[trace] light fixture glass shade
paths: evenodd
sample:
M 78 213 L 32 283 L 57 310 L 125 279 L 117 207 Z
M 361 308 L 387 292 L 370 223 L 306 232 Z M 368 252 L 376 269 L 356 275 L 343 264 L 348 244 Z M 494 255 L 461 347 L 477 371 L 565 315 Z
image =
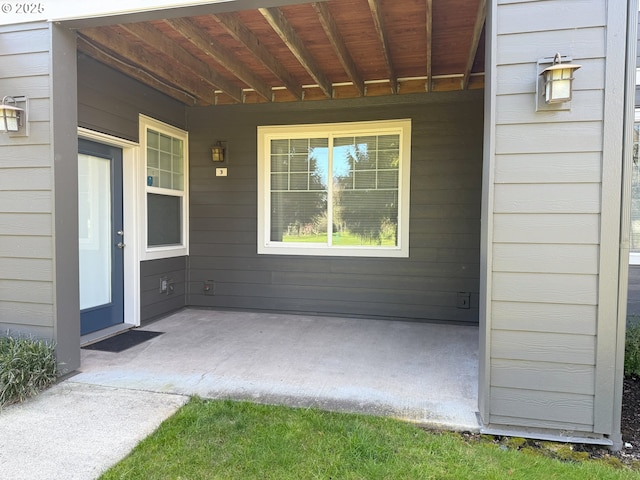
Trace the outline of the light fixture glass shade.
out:
M 14 105 L 9 105 L 8 102 L 13 102 L 15 105 L 15 100 L 11 97 L 4 97 L 0 106 L 0 131 L 5 132 L 18 132 L 21 126 L 21 118 L 24 112 L 24 110 Z
M 224 162 L 225 160 L 225 149 L 221 143 L 222 142 L 218 142 L 213 146 L 212 147 L 212 161 L 217 163 L 218 162 Z
M 575 64 L 562 64 L 560 58 L 559 54 L 557 54 L 552 65 L 543 70 L 540 75 L 543 76 L 545 87 L 545 102 L 548 104 L 568 102 L 572 99 L 572 92 L 573 72 L 582 66 Z

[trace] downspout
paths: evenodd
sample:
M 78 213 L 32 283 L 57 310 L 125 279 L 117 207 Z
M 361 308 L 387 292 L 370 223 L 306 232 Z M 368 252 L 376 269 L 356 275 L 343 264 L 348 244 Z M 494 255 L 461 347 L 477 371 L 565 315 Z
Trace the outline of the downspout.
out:
M 631 221 L 630 217 L 632 182 L 632 158 L 633 126 L 635 118 L 635 110 L 636 64 L 638 13 L 638 0 L 628 0 L 625 86 L 625 98 L 622 170 L 620 239 L 619 256 L 618 301 L 615 378 L 614 387 L 613 424 L 613 430 L 610 438 L 613 442 L 611 449 L 618 452 L 623 446 L 621 431 L 622 397 L 623 393 L 625 344 L 628 284 Z

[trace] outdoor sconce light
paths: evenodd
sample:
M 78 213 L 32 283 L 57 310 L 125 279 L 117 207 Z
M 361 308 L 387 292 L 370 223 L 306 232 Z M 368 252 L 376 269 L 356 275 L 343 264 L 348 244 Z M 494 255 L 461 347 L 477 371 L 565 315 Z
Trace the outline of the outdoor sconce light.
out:
M 211 146 L 211 160 L 215 163 L 224 162 L 227 158 L 226 159 L 227 151 L 227 142 L 223 142 L 219 140 Z
M 572 97 L 572 92 L 573 72 L 582 66 L 570 63 L 562 63 L 562 56 L 558 53 L 554 56 L 552 62 L 547 59 L 542 59 L 537 62 L 539 66 L 547 64 L 552 64 L 540 71 L 537 91 L 538 101 L 538 106 L 537 110 L 570 110 L 570 104 L 563 108 L 541 108 L 541 99 L 544 98 L 544 105 L 565 104 L 571 101 Z
M 559 53 L 557 53 L 554 58 L 552 65 L 544 69 L 540 75 L 543 76 L 545 87 L 545 101 L 547 104 L 556 103 L 563 103 L 571 100 L 572 96 L 572 90 L 573 72 L 581 67 L 581 65 L 567 63 L 563 64 Z
M 0 132 L 7 133 L 17 133 L 24 129 L 26 124 L 27 108 L 27 97 L 18 97 L 4 96 L 0 105 Z M 23 105 L 24 109 L 17 105 Z M 26 135 L 26 131 L 22 134 Z
M 218 141 L 212 146 L 212 160 L 214 163 L 223 162 L 226 160 L 226 142 Z
M 225 151 L 223 146 L 218 141 L 217 144 L 213 146 L 212 147 L 212 161 L 215 162 L 224 162 Z

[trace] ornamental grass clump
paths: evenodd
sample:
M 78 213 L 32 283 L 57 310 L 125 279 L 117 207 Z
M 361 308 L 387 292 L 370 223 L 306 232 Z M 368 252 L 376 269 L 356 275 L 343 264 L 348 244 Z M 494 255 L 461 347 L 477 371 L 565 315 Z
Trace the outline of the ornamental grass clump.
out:
M 57 379 L 57 369 L 54 349 L 54 345 L 50 342 L 27 337 L 20 337 L 2 336 L 0 340 L 0 408 L 10 404 L 22 401 L 52 384 Z

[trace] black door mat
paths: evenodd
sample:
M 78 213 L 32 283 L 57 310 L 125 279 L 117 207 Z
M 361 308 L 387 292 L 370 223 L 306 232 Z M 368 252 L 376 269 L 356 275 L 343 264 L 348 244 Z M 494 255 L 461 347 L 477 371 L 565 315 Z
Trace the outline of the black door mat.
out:
M 140 344 L 155 337 L 164 333 L 165 332 L 161 332 L 138 330 L 129 330 L 125 332 L 95 343 L 82 347 L 84 349 L 118 353 L 132 347 Z

